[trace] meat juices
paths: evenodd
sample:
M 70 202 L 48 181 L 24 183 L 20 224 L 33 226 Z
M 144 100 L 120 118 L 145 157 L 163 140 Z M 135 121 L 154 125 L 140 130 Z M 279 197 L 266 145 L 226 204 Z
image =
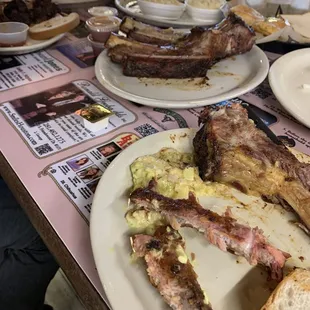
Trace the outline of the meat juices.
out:
M 222 216 L 210 210 L 205 209 L 198 203 L 192 194 L 189 199 L 180 199 L 174 200 L 163 196 L 157 193 L 153 189 L 153 184 L 146 188 L 140 188 L 136 190 L 131 194 L 130 199 L 136 206 L 150 210 L 157 211 L 168 219 L 170 225 L 176 229 L 179 227 L 191 227 L 202 233 L 208 241 L 224 251 L 228 250 L 237 255 L 245 257 L 251 265 L 260 264 L 268 268 L 272 279 L 281 281 L 283 277 L 283 268 L 286 260 L 290 255 L 272 246 L 268 242 L 260 229 L 240 224 L 233 218 L 229 212 Z

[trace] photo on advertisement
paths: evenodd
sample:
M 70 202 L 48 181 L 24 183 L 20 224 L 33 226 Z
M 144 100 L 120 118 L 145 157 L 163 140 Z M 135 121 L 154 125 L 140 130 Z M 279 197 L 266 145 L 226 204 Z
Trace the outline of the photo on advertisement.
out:
M 59 51 L 73 62 L 78 66 L 81 68 L 85 68 L 89 67 L 94 66 L 96 59 L 91 46 L 87 40 L 84 40 L 80 41 L 69 44 L 62 45 L 57 47 L 58 52 Z
M 0 71 L 2 70 L 9 69 L 22 65 L 17 58 L 9 56 L 3 56 L 5 57 L 0 57 Z
M 102 176 L 102 172 L 97 165 L 93 165 L 77 173 L 78 176 L 82 179 L 84 183 L 88 183 Z
M 60 117 L 74 113 L 77 110 L 95 103 L 95 101 L 89 97 L 81 90 L 73 84 L 69 84 L 55 88 L 23 98 L 11 101 L 12 106 L 25 122 L 31 127 L 56 119 Z
M 69 160 L 67 163 L 69 166 L 73 171 L 77 171 L 93 163 L 89 157 L 87 155 L 83 154 L 83 155 L 77 157 Z
M 96 149 L 105 157 L 108 157 L 117 153 L 118 153 L 122 150 L 115 142 L 111 142 L 100 147 Z

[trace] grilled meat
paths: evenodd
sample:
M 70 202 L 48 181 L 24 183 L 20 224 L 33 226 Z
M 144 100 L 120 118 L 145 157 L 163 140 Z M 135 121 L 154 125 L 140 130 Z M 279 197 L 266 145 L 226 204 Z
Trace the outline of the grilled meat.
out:
M 205 77 L 207 71 L 213 64 L 212 60 L 207 59 L 203 56 L 188 56 L 188 58 L 184 58 L 179 56 L 172 56 L 168 58 L 160 56 L 161 55 L 148 57 L 137 55 L 127 56 L 123 66 L 123 71 L 124 75 L 129 76 L 141 76 L 151 78 L 157 76 L 157 77 L 166 78 L 186 77 L 188 78 Z
M 266 200 L 291 206 L 299 216 L 303 223 L 310 229 L 310 165 L 302 163 L 282 145 L 277 145 L 268 138 L 264 132 L 256 128 L 255 124 L 248 119 L 247 110 L 237 103 L 229 107 L 223 107 L 216 110 L 207 108 L 201 113 L 200 120 L 204 124 L 194 138 L 194 147 L 196 160 L 202 180 L 212 180 L 232 185 L 245 193 L 261 196 Z
M 120 63 L 124 62 L 129 55 L 151 55 L 157 52 L 157 53 L 161 51 L 159 47 L 153 45 L 143 44 L 140 43 L 131 39 L 126 38 L 112 33 L 106 43 L 106 48 L 108 48 L 108 54 L 114 62 Z
M 109 49 L 108 54 L 113 61 L 120 62 L 124 65 L 123 72 L 127 76 L 146 77 L 173 78 L 186 78 L 195 76 L 195 72 L 198 72 L 199 76 L 206 76 L 207 70 L 216 62 L 227 57 L 244 53 L 248 51 L 253 47 L 255 40 L 255 35 L 252 29 L 247 26 L 244 22 L 233 14 L 230 14 L 225 20 L 214 28 L 205 30 L 197 27 L 191 30 L 191 33 L 178 40 L 174 43 L 170 45 L 158 46 L 142 43 L 128 39 L 117 39 L 116 35 L 111 35 L 106 45 Z M 201 66 L 200 70 L 197 70 L 197 66 Z M 181 66 L 184 70 L 179 70 Z M 166 64 L 168 69 L 166 71 Z
M 135 20 L 129 17 L 125 17 L 122 22 L 120 26 L 121 31 L 127 34 L 127 37 L 143 43 L 158 45 L 160 46 L 173 44 L 185 35 L 184 33 L 177 32 L 172 28 L 163 29 L 153 26 L 145 24 L 141 22 Z
M 283 276 L 283 267 L 286 260 L 290 255 L 274 247 L 268 243 L 262 231 L 257 228 L 252 228 L 246 225 L 239 224 L 231 215 L 228 210 L 225 215 L 221 216 L 214 212 L 203 208 L 196 200 L 192 193 L 188 200 L 183 199 L 175 200 L 165 197 L 157 193 L 152 189 L 155 184 L 150 184 L 149 188 L 141 188 L 134 191 L 130 197 L 131 201 L 136 205 L 145 209 L 157 211 L 167 218 L 171 225 L 177 230 L 179 226 L 186 227 L 191 227 L 204 234 L 205 238 L 211 243 L 224 251 L 228 250 L 239 256 L 244 256 L 248 261 L 252 265 L 260 264 L 267 267 L 271 274 L 271 278 L 280 281 Z
M 143 257 L 147 266 L 147 271 L 150 281 L 163 297 L 165 301 L 172 309 L 179 310 L 212 310 L 211 306 L 205 298 L 204 294 L 197 280 L 197 276 L 185 253 L 185 242 L 178 232 L 169 226 L 163 226 L 158 228 L 153 236 L 140 234 L 136 235 L 131 238 L 133 251 L 140 257 Z
M 50 0 L 13 0 L 6 4 L 2 10 L 3 14 L 0 18 L 0 20 L 5 21 L 12 21 L 25 23 L 28 25 L 36 24 L 54 17 L 58 13 L 60 13 L 60 10 L 57 5 Z

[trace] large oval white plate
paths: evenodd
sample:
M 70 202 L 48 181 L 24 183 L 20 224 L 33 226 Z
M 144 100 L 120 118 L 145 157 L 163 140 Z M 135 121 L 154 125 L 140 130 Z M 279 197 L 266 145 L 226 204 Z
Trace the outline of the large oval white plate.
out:
M 19 55 L 23 54 L 30 53 L 46 48 L 51 45 L 63 38 L 66 34 L 61 34 L 59 35 L 54 37 L 48 40 L 41 40 L 43 41 L 34 40 L 29 37 L 28 38 L 26 42 L 26 45 L 22 46 L 14 47 L 0 47 L 0 55 Z
M 306 126 L 310 128 L 310 89 L 302 89 L 302 84 L 308 84 L 310 88 L 310 48 L 305 48 L 287 54 L 281 57 L 274 62 L 270 69 L 269 76 L 269 82 L 273 92 L 278 100 L 286 110 L 290 113 L 299 121 Z
M 209 26 L 214 25 L 220 21 L 218 20 L 214 20 L 196 21 L 190 18 L 190 17 L 185 11 L 179 20 L 171 20 L 161 19 L 157 17 L 150 16 L 142 14 L 136 0 L 115 0 L 115 4 L 118 9 L 126 14 L 142 21 L 156 26 L 165 27 L 184 27 L 205 26 Z
M 128 193 L 132 184 L 129 166 L 137 157 L 158 152 L 162 147 L 172 147 L 185 152 L 192 152 L 192 140 L 196 131 L 192 129 L 180 129 L 167 131 L 153 135 L 136 142 L 121 153 L 111 164 L 103 175 L 97 187 L 92 207 L 90 226 L 91 244 L 97 269 L 103 286 L 113 310 L 158 310 L 167 309 L 163 305 L 161 297 L 148 281 L 145 269 L 142 264 L 131 262 L 130 256 L 131 252 L 130 248 L 127 225 L 124 216 L 128 203 Z M 237 263 L 234 255 L 223 252 L 206 242 L 199 234 L 188 229 L 181 229 L 181 234 L 185 237 L 188 254 L 192 252 L 196 254 L 196 260 L 194 267 L 198 275 L 201 285 L 207 292 L 214 309 L 227 310 L 259 310 L 270 294 L 267 280 L 267 274 L 260 267 L 252 267 L 246 262 Z M 288 221 L 296 219 L 292 213 L 285 213 L 281 207 L 263 203 L 257 198 L 246 196 L 232 190 L 244 204 L 236 204 L 236 200 L 227 200 L 211 197 L 200 199 L 203 206 L 212 209 L 221 214 L 225 211 L 227 206 L 231 206 L 234 217 L 246 222 L 252 227 L 257 226 L 262 229 L 272 244 L 285 251 L 290 252 L 293 257 L 287 263 L 287 267 L 301 266 L 306 268 L 310 267 L 310 259 L 309 237 L 300 229 Z M 306 259 L 302 262 L 297 258 L 301 256 Z
M 123 75 L 121 65 L 113 63 L 107 55 L 106 51 L 102 52 L 97 59 L 95 66 L 96 77 L 102 85 L 113 93 L 123 98 L 145 105 L 158 107 L 175 108 L 191 108 L 203 106 L 216 103 L 239 96 L 248 92 L 260 84 L 266 78 L 269 68 L 269 62 L 267 57 L 263 51 L 255 45 L 250 52 L 221 61 L 208 71 L 207 75 L 209 79 L 208 83 L 210 86 L 205 83 L 201 83 L 201 79 L 186 79 L 182 80 L 166 79 L 141 79 L 133 77 L 128 77 Z

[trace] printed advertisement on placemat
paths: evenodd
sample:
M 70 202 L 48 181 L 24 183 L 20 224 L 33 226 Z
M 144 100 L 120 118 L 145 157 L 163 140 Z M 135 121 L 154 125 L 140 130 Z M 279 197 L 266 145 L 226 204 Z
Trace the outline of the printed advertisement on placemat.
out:
M 97 146 L 78 155 L 60 162 L 51 166 L 48 170 L 48 174 L 52 177 L 59 187 L 73 203 L 77 208 L 84 218 L 88 221 L 89 219 L 93 196 L 101 176 L 107 167 L 120 152 L 131 144 L 138 140 L 138 136 L 132 133 L 124 133 L 105 143 Z
M 59 46 L 57 46 L 57 50 L 59 51 L 73 62 L 78 66 L 81 68 L 85 68 L 89 67 L 94 66 L 96 59 L 95 54 L 94 56 L 93 50 L 88 40 L 78 40 L 80 41 L 72 42 L 72 43 Z
M 1 105 L 0 109 L 11 123 L 19 132 L 34 154 L 38 157 L 45 157 L 87 140 L 107 133 L 111 131 L 136 121 L 136 115 L 110 97 L 106 95 L 90 82 L 85 80 L 79 80 L 68 84 L 26 97 L 7 102 Z M 114 113 L 109 119 L 108 127 L 97 132 L 93 132 L 84 127 L 82 118 L 74 114 L 76 111 L 97 102 Z
M 6 56 L 0 57 L 0 92 L 20 86 L 43 80 L 63 74 L 67 73 L 71 70 L 63 64 L 58 60 L 53 57 L 48 53 L 44 51 L 18 56 Z

